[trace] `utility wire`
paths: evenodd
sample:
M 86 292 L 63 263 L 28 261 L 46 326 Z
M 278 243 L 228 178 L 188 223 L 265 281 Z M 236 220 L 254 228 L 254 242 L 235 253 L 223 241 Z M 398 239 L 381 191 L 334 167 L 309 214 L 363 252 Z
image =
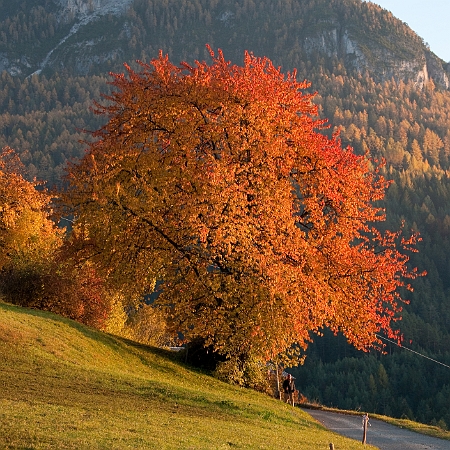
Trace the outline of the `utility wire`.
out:
M 432 361 L 445 367 L 450 368 L 450 366 L 441 362 L 431 358 L 418 352 L 406 347 L 401 345 L 394 341 L 387 338 L 383 337 L 379 335 L 376 335 L 378 338 L 389 342 L 394 344 L 401 348 L 402 348 L 411 352 L 422 357 Z

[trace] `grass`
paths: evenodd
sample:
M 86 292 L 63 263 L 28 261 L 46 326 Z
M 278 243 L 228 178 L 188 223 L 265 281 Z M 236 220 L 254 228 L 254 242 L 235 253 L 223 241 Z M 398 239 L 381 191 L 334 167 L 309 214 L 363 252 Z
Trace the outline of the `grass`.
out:
M 337 450 L 375 449 L 328 431 L 304 412 L 257 392 L 231 386 L 181 364 L 173 353 L 143 346 L 87 328 L 75 322 L 44 312 L 15 307 L 0 302 L 0 449 L 277 449 L 282 445 L 284 449 L 308 450 L 328 449 L 331 442 Z

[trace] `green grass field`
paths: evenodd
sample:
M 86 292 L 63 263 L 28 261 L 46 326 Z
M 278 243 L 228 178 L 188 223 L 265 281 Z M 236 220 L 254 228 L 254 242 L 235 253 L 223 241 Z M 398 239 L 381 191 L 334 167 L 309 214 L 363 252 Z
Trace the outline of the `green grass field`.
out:
M 327 431 L 304 412 L 257 392 L 228 385 L 177 362 L 175 354 L 143 346 L 92 330 L 75 322 L 44 312 L 19 308 L 0 302 L 0 449 L 7 449 L 276 449 L 280 448 L 301 450 L 328 449 L 331 441 L 337 450 L 362 449 L 362 444 Z

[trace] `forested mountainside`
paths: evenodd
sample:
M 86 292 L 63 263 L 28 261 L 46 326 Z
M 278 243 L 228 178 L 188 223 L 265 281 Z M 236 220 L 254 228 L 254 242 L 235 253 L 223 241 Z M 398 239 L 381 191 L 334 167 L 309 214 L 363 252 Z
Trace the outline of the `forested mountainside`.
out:
M 123 61 L 149 60 L 161 49 L 170 54 L 175 61 L 202 59 L 208 56 L 204 43 L 208 43 L 214 48 L 220 47 L 232 61 L 241 61 L 244 49 L 269 57 L 274 63 L 288 70 L 299 66 L 312 55 L 321 54 L 326 57 L 342 59 L 347 67 L 361 73 L 368 70 L 376 81 L 394 78 L 415 81 L 421 85 L 432 75 L 436 83 L 449 87 L 445 64 L 426 47 L 422 39 L 404 24 L 376 5 L 358 0 L 286 0 L 280 1 L 178 0 L 26 0 L 20 2 L 4 2 L 0 3 L 0 69 L 6 69 L 12 74 L 26 76 L 43 70 L 47 73 L 64 69 L 79 75 L 105 73 L 120 66 Z
M 311 81 L 322 116 L 330 119 L 330 132 L 340 127 L 343 144 L 353 146 L 358 154 L 368 150 L 373 156 L 386 158 L 386 175 L 393 180 L 386 197 L 387 229 L 397 229 L 404 220 L 406 230 L 418 230 L 422 237 L 418 254 L 411 254 L 411 263 L 429 274 L 414 281 L 414 291 L 398 325 L 404 334 L 404 345 L 449 366 L 450 362 L 450 96 L 445 63 L 435 56 L 412 30 L 376 5 L 355 0 L 264 1 L 192 0 L 79 1 L 25 0 L 19 3 L 0 0 L 0 93 L 0 146 L 9 145 L 18 151 L 31 176 L 46 180 L 50 186 L 59 183 L 67 160 L 78 157 L 84 152 L 81 140 L 90 138 L 83 130 L 95 130 L 102 124 L 90 109 L 93 100 L 109 90 L 107 71 L 122 71 L 122 63 L 140 59 L 147 61 L 163 49 L 174 62 L 207 58 L 205 43 L 222 48 L 227 58 L 240 63 L 245 49 L 267 56 L 287 70 L 297 67 L 299 78 Z M 449 368 L 393 346 L 387 347 L 388 355 L 358 353 L 325 332 L 325 336 L 312 345 L 305 365 L 297 370 L 297 387 L 311 399 L 345 408 L 355 408 L 417 419 L 450 427 L 450 395 Z

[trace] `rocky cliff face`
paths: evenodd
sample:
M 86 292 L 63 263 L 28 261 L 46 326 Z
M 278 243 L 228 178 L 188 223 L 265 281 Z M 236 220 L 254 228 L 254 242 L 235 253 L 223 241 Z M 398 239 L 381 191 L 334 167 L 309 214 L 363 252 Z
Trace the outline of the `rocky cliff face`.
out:
M 450 88 L 449 76 L 442 61 L 428 49 L 424 48 L 411 58 L 401 59 L 392 50 L 380 45 L 371 45 L 370 50 L 351 35 L 351 31 L 342 27 L 337 23 L 330 23 L 329 29 L 323 30 L 317 34 L 304 37 L 303 47 L 307 54 L 321 53 L 330 58 L 336 58 L 344 60 L 347 67 L 351 67 L 359 73 L 369 72 L 377 81 L 382 81 L 392 79 L 407 81 L 413 80 L 419 89 L 431 78 L 437 84 L 446 89 Z
M 430 77 L 434 80 L 434 82 L 448 89 L 450 88 L 450 84 L 448 68 L 448 64 L 443 64 L 441 60 L 435 55 L 431 51 L 426 51 L 425 55 L 426 57 L 426 68 L 428 72 Z
M 86 16 L 93 15 L 95 16 L 109 14 L 122 14 L 133 0 L 57 0 L 62 14 L 72 16 Z

